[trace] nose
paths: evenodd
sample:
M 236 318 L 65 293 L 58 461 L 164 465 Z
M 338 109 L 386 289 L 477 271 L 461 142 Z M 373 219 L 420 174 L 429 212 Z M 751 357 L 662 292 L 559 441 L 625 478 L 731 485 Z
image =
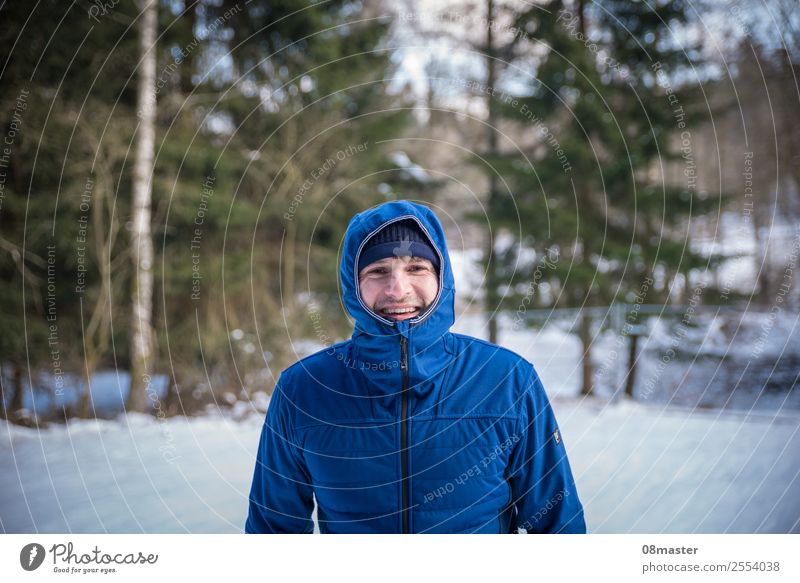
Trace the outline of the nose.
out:
M 397 300 L 403 299 L 409 295 L 411 291 L 411 287 L 409 278 L 404 269 L 400 270 L 393 270 L 392 273 L 387 282 L 385 290 L 387 297 Z

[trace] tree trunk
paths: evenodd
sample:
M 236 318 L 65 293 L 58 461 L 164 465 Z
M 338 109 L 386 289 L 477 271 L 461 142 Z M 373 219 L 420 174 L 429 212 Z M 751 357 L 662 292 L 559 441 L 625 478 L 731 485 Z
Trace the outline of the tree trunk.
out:
M 167 392 L 164 399 L 163 408 L 165 415 L 169 417 L 174 416 L 178 414 L 178 406 L 180 386 L 174 376 L 170 380 L 168 384 Z
M 181 92 L 184 97 L 190 94 L 195 86 L 192 78 L 195 68 L 194 64 L 197 51 L 195 49 L 191 49 L 182 61 L 180 68 L 180 82 Z M 193 43 L 197 42 L 197 37 L 195 37 L 195 30 L 197 23 L 197 14 L 199 3 L 196 3 L 187 9 L 183 17 L 188 21 L 188 25 Z
M 489 318 L 488 322 L 489 342 L 498 343 L 498 329 L 496 313 L 499 307 L 497 272 L 497 265 L 494 255 L 494 235 L 493 222 L 496 204 L 497 178 L 494 170 L 491 166 L 488 170 L 488 194 L 486 208 L 489 231 L 487 237 L 485 256 L 486 260 L 486 310 Z M 485 54 L 487 67 L 487 86 L 486 99 L 488 115 L 487 126 L 488 157 L 490 161 L 495 160 L 498 153 L 497 143 L 496 122 L 496 109 L 494 100 L 491 94 L 496 82 L 496 64 L 494 56 L 495 52 L 493 33 L 493 26 L 487 26 Z M 494 0 L 487 0 L 487 22 L 494 23 Z
M 15 362 L 13 365 L 12 390 L 13 390 L 11 402 L 8 409 L 8 412 L 15 412 L 23 408 L 23 394 L 22 371 L 22 366 Z
M 770 257 L 769 248 L 770 237 L 767 221 L 762 218 L 760 212 L 754 212 L 752 216 L 753 218 L 755 250 L 754 260 L 757 273 L 758 293 L 757 297 L 759 302 L 762 306 L 768 306 L 771 300 L 770 295 L 772 290 Z
M 295 289 L 295 255 L 296 231 L 296 226 L 293 220 L 285 222 L 285 252 L 283 257 L 284 277 L 283 297 L 284 307 L 287 311 L 287 315 L 294 321 Z
M 637 347 L 639 335 L 634 333 L 629 336 L 629 343 L 628 370 L 626 377 L 625 388 L 625 394 L 632 399 L 634 396 L 636 369 L 636 363 Z
M 86 382 L 80 394 L 78 404 L 78 411 L 77 413 L 80 418 L 85 419 L 89 418 L 89 413 L 91 401 L 91 389 L 92 377 L 96 366 L 94 363 L 86 362 L 87 375 Z
M 587 311 L 583 311 L 581 315 L 581 320 L 580 335 L 583 349 L 582 368 L 583 373 L 581 395 L 593 395 L 593 373 L 591 359 L 591 346 L 592 342 L 591 327 L 591 316 Z
M 142 59 L 138 78 L 137 105 L 140 122 L 137 129 L 133 187 L 132 232 L 131 239 L 133 267 L 132 289 L 130 389 L 128 400 L 128 409 L 141 412 L 145 407 L 145 391 L 152 359 L 153 332 L 152 326 L 153 260 L 153 244 L 151 234 L 151 224 L 152 175 L 154 154 L 156 103 L 155 87 L 156 59 L 155 43 L 157 24 L 157 0 L 140 0 L 139 5 L 142 11 L 139 27 L 139 46 Z

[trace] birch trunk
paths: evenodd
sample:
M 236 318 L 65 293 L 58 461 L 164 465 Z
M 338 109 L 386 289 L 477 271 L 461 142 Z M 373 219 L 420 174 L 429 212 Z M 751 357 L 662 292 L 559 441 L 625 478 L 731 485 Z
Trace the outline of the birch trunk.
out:
M 153 270 L 153 245 L 151 231 L 152 174 L 154 155 L 156 105 L 155 85 L 156 65 L 155 43 L 157 27 L 157 0 L 140 0 L 138 4 L 142 12 L 139 24 L 139 45 L 141 58 L 137 90 L 137 105 L 139 121 L 136 137 L 136 149 L 133 182 L 133 205 L 132 212 L 131 255 L 133 262 L 130 358 L 130 390 L 128 398 L 128 409 L 135 411 L 145 410 L 146 400 L 145 391 L 147 387 L 152 364 L 153 342 L 152 319 Z
M 498 331 L 497 314 L 499 307 L 497 272 L 497 263 L 494 254 L 495 244 L 493 219 L 495 211 L 497 193 L 497 178 L 494 168 L 490 167 L 488 171 L 488 194 L 486 206 L 488 229 L 486 245 L 486 311 L 489 317 L 488 324 L 489 342 L 498 343 Z M 492 26 L 487 26 L 485 51 L 487 70 L 487 87 L 491 89 L 487 92 L 486 101 L 488 114 L 487 125 L 487 152 L 489 159 L 493 163 L 498 153 L 496 124 L 497 120 L 495 100 L 491 94 L 495 87 L 497 74 L 496 68 L 494 39 Z M 494 0 L 488 0 L 486 8 L 487 12 L 487 22 L 494 23 Z

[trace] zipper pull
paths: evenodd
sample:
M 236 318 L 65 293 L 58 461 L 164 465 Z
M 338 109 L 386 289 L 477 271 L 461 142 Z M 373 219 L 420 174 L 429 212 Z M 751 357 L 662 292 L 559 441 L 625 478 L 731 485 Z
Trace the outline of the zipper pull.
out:
M 408 366 L 407 344 L 407 340 L 404 336 L 400 336 L 401 356 L 401 363 L 400 361 L 401 370 L 406 371 Z

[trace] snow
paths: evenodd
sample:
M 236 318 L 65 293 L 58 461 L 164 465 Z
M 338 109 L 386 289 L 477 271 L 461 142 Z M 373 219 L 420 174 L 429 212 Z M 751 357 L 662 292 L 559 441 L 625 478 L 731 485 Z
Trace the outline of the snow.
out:
M 238 420 L 219 413 L 200 418 L 174 418 L 163 420 L 135 413 L 115 420 L 78 421 L 41 430 L 17 427 L 0 421 L 0 528 L 3 532 L 224 533 L 241 532 L 246 516 L 248 495 L 263 414 L 255 410 Z M 609 406 L 601 400 L 553 399 L 591 532 L 800 532 L 800 431 L 800 417 L 787 414 L 750 414 L 655 407 L 624 401 Z
M 593 348 L 599 382 L 597 398 L 580 398 L 582 348 L 569 320 L 556 315 L 539 331 L 516 324 L 511 316 L 500 315 L 501 343 L 534 363 L 556 410 L 591 533 L 800 533 L 800 393 L 795 389 L 800 349 L 796 313 L 777 316 L 750 312 L 732 315 L 699 313 L 680 337 L 665 319 L 650 318 L 648 334 L 641 338 L 637 402 L 613 397 L 613 386 L 619 386 L 627 359 L 627 344 L 618 344 L 619 334 L 611 329 L 600 334 Z M 222 398 L 231 407 L 222 411 L 210 408 L 204 417 L 159 419 L 135 413 L 109 420 L 76 421 L 43 429 L 22 428 L 0 421 L 0 533 L 136 533 L 229 533 L 242 532 L 259 435 L 269 397 L 257 391 L 250 402 Z M 487 338 L 486 315 L 472 312 L 469 303 L 459 306 L 454 331 Z M 663 354 L 678 341 L 683 356 L 660 368 Z M 115 400 L 122 400 L 119 377 L 102 378 Z M 300 354 L 314 350 L 320 343 L 294 343 Z
M 255 413 L 240 422 L 221 416 L 159 420 L 149 416 L 130 414 L 117 420 L 77 421 L 43 430 L 29 429 L 0 424 L 0 489 L 0 529 L 5 532 L 81 533 L 96 532 L 130 533 L 235 532 L 242 530 L 260 429 L 263 415 Z
M 800 533 L 800 415 L 745 414 L 671 408 L 660 409 L 630 402 L 603 406 L 572 400 L 554 404 L 565 439 L 590 529 L 594 532 L 723 533 Z

